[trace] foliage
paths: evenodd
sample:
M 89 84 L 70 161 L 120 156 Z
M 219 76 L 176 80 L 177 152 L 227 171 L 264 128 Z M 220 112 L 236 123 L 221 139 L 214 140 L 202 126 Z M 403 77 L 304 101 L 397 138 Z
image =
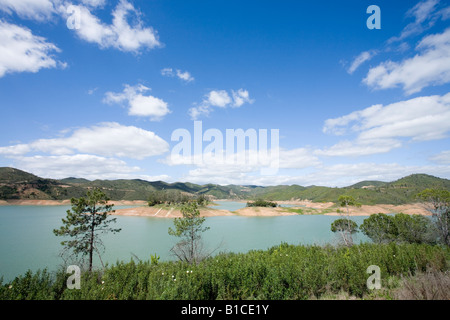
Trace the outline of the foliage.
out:
M 338 219 L 334 221 L 331 225 L 331 231 L 334 232 L 342 232 L 346 230 L 349 230 L 350 233 L 355 233 L 358 231 L 358 227 L 357 223 L 349 219 L 344 219 Z
M 366 285 L 368 275 L 366 271 L 368 266 L 375 265 L 380 267 L 382 288 L 390 288 L 390 278 L 419 274 L 430 268 L 445 272 L 448 268 L 449 248 L 419 244 L 366 244 L 355 245 L 351 247 L 278 245 L 267 250 L 256 250 L 245 253 L 223 253 L 206 259 L 197 264 L 176 261 L 153 264 L 147 261 L 118 262 L 114 265 L 106 267 L 102 272 L 82 273 L 81 282 L 81 289 L 67 289 L 65 285 L 68 275 L 59 273 L 53 277 L 39 273 L 29 273 L 6 284 L 0 283 L 0 299 L 75 299 L 104 300 L 113 299 L 126 300 L 157 299 L 172 300 L 256 299 L 279 300 L 320 298 L 323 296 L 345 292 L 350 296 L 361 297 L 371 294 Z
M 199 185 L 191 183 L 168 183 L 161 181 L 146 181 L 138 179 L 128 180 L 123 179 L 115 180 L 99 180 L 91 181 L 83 179 L 69 178 L 59 180 L 43 179 L 28 173 L 12 168 L 0 168 L 0 184 L 23 191 L 10 196 L 25 199 L 30 198 L 31 193 L 35 192 L 34 199 L 66 199 L 83 196 L 88 188 L 102 188 L 109 198 L 115 200 L 148 200 L 149 195 L 155 191 L 177 191 L 192 197 L 203 195 L 207 197 L 243 199 L 264 199 L 270 201 L 298 199 L 306 199 L 316 202 L 338 202 L 338 198 L 342 195 L 351 196 L 359 202 L 366 205 L 383 204 L 400 204 L 411 203 L 417 200 L 416 195 L 427 188 L 450 190 L 450 180 L 423 174 L 416 174 L 391 182 L 365 181 L 345 188 L 334 188 L 319 186 L 312 186 L 286 185 L 262 187 L 258 186 L 244 186 L 230 185 L 224 186 L 213 184 Z M 361 188 L 368 185 L 374 186 L 369 188 Z
M 363 224 L 360 227 L 361 231 L 376 243 L 387 243 L 391 242 L 404 243 L 427 243 L 432 244 L 436 243 L 434 230 L 430 220 L 424 216 L 418 215 L 407 215 L 402 213 L 396 214 L 392 216 L 380 213 L 379 214 L 375 214 L 364 220 Z
M 434 219 L 436 228 L 438 230 L 441 242 L 450 247 L 450 191 L 441 189 L 426 189 L 417 195 L 417 197 L 424 202 L 425 202 Z
M 109 200 L 107 196 L 99 189 L 94 189 L 87 192 L 86 197 L 82 197 L 78 199 L 71 198 L 72 209 L 67 211 L 67 217 L 62 219 L 63 225 L 58 229 L 52 230 L 56 236 L 61 236 L 70 237 L 71 239 L 62 241 L 61 244 L 68 250 L 72 250 L 75 255 L 89 256 L 89 271 L 93 270 L 92 269 L 93 254 L 95 250 L 100 256 L 99 248 L 102 244 L 98 234 L 101 232 L 105 233 L 108 232 L 116 233 L 121 231 L 121 229 L 114 229 L 109 226 L 110 223 L 116 222 L 116 218 L 108 219 L 108 215 L 112 210 L 113 205 L 106 204 Z
M 150 192 L 148 199 L 148 206 L 163 205 L 184 205 L 190 202 L 194 202 L 201 206 L 205 206 L 209 203 L 208 199 L 205 195 L 201 194 L 197 196 L 180 192 L 176 190 L 159 190 Z
M 176 244 L 171 250 L 174 255 L 180 260 L 189 263 L 196 263 L 203 259 L 204 256 L 201 238 L 201 234 L 209 229 L 209 227 L 204 227 L 205 218 L 201 217 L 196 202 L 191 202 L 181 208 L 182 218 L 174 218 L 174 225 L 175 229 L 169 228 L 169 235 L 175 236 L 181 238 L 181 241 Z
M 346 195 L 341 195 L 338 199 L 339 204 L 341 207 L 345 207 L 347 215 L 345 218 L 338 219 L 332 223 L 331 228 L 332 232 L 336 232 L 340 235 L 340 239 L 344 245 L 349 246 L 353 246 L 353 239 L 352 235 L 357 232 L 358 228 L 356 223 L 350 219 L 349 212 L 349 206 L 355 206 L 357 207 L 362 205 L 357 202 L 352 196 Z M 344 217 L 343 212 L 340 212 L 340 215 Z
M 261 200 L 263 199 L 259 199 L 253 202 L 247 202 L 246 206 L 249 207 L 277 207 L 277 203 L 269 201 Z

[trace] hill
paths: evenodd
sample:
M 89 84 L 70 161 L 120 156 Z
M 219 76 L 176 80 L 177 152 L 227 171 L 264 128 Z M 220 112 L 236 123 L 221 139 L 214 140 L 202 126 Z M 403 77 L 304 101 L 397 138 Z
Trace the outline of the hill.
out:
M 354 189 L 358 189 L 363 188 L 372 189 L 376 187 L 380 187 L 385 185 L 388 183 L 386 182 L 380 181 L 376 181 L 370 180 L 372 181 L 365 180 L 367 181 L 362 181 L 350 186 L 346 187 L 347 188 Z
M 423 174 L 414 174 L 392 182 L 372 181 L 363 181 L 344 188 L 335 188 L 319 186 L 313 186 L 305 187 L 297 185 L 260 186 L 250 185 L 245 186 L 239 185 L 226 185 L 208 184 L 202 185 L 186 182 L 169 183 L 162 181 L 148 181 L 139 179 L 95 180 L 91 181 L 86 179 L 71 177 L 58 180 L 42 178 L 24 171 L 13 168 L 0 168 L 0 200 L 17 199 L 62 200 L 84 195 L 89 188 L 100 187 L 113 200 L 147 200 L 150 193 L 156 190 L 173 190 L 195 195 L 207 195 L 217 199 L 261 199 L 273 201 L 278 201 L 295 199 L 308 200 L 315 202 L 336 202 L 341 195 L 351 195 L 361 203 L 370 205 L 377 204 L 402 204 L 414 202 L 416 194 L 427 188 L 441 188 L 450 190 L 450 180 Z

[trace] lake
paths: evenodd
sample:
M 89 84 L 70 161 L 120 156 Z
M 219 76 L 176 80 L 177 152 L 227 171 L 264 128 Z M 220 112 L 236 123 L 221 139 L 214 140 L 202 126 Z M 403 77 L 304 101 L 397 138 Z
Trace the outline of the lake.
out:
M 60 243 L 63 239 L 54 235 L 52 230 L 61 226 L 61 219 L 65 217 L 70 206 L 0 206 L 0 276 L 4 277 L 4 282 L 10 281 L 16 276 L 24 274 L 28 269 L 34 271 L 48 267 L 49 271 L 54 271 L 64 263 L 58 255 L 62 247 Z M 296 216 L 266 217 L 221 216 L 206 218 L 205 224 L 211 228 L 203 234 L 206 248 L 213 249 L 219 247 L 216 252 L 245 252 L 255 249 L 266 249 L 284 242 L 292 244 L 322 244 L 334 242 L 335 236 L 330 230 L 331 223 L 339 217 L 335 216 L 313 215 L 294 215 Z M 173 220 L 166 218 L 119 216 L 115 216 L 118 222 L 112 227 L 122 228 L 121 233 L 101 235 L 106 249 L 102 257 L 103 262 L 113 264 L 119 260 L 127 261 L 138 258 L 144 260 L 149 260 L 151 255 L 155 253 L 161 257 L 161 261 L 174 260 L 170 253 L 170 249 L 178 240 L 168 234 L 168 228 L 173 226 Z M 356 223 L 361 224 L 366 217 L 352 217 Z M 364 235 L 358 234 L 356 241 L 369 241 Z M 230 207 L 237 207 L 239 203 L 227 202 Z M 96 266 L 102 266 L 97 259 Z M 117 205 L 116 209 L 125 208 Z

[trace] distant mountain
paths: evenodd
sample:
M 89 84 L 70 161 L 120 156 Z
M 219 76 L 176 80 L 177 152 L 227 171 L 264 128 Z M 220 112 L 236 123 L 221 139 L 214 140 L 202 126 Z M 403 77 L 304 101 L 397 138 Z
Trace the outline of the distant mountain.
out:
M 277 201 L 296 199 L 309 200 L 316 202 L 337 202 L 340 195 L 350 195 L 363 204 L 402 204 L 416 201 L 415 196 L 421 191 L 427 188 L 441 188 L 450 190 L 450 180 L 423 174 L 414 174 L 392 182 L 372 181 L 363 181 L 344 188 L 334 188 L 319 186 L 313 186 L 305 187 L 297 185 L 260 186 L 252 185 L 226 185 L 208 184 L 202 185 L 186 182 L 169 183 L 162 181 L 148 181 L 139 179 L 95 180 L 91 181 L 86 179 L 71 177 L 59 180 L 42 178 L 24 171 L 13 168 L 0 168 L 0 199 L 49 199 L 60 200 L 83 196 L 89 188 L 99 187 L 113 200 L 147 200 L 150 193 L 156 190 L 174 190 L 195 195 L 203 194 L 211 196 L 217 199 L 263 199 Z
M 390 187 L 397 188 L 420 188 L 418 189 L 425 188 L 435 188 L 450 189 L 450 180 L 438 178 L 427 174 L 413 174 L 406 177 L 397 180 L 388 184 Z
M 363 188 L 368 188 L 368 189 L 372 188 L 379 187 L 383 186 L 387 184 L 387 182 L 379 181 L 362 181 L 347 187 L 348 188 L 358 189 Z
M 18 169 L 7 167 L 0 167 L 0 183 L 18 183 L 23 182 L 34 181 L 40 179 L 40 178 L 34 175 Z

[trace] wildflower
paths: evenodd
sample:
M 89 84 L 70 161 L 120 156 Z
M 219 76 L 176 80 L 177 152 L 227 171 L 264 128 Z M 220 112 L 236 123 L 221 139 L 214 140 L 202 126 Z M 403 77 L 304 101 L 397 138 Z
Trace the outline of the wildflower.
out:
M 173 281 L 176 281 L 176 278 L 174 278 Z
M 164 272 L 162 272 L 162 275 L 164 275 Z
M 9 289 L 12 289 L 12 285 L 11 286 L 10 284 Z
M 102 285 L 103 284 L 106 282 L 102 281 Z

